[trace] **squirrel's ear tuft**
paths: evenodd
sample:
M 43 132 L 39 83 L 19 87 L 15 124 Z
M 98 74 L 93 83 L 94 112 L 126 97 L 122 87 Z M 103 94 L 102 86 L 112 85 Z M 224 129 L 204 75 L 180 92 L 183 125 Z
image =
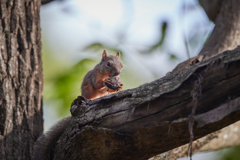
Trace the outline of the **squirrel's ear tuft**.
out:
M 120 57 L 120 52 L 117 52 L 116 57 L 120 58 L 118 57 Z
M 102 59 L 106 58 L 107 56 L 107 54 L 105 50 L 104 50 L 102 54 Z

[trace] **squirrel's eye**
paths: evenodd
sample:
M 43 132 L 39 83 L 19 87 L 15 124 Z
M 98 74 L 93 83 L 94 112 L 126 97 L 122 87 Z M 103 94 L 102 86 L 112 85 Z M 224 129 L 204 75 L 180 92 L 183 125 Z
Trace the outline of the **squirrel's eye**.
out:
M 110 66 L 110 62 L 107 62 L 107 66 Z

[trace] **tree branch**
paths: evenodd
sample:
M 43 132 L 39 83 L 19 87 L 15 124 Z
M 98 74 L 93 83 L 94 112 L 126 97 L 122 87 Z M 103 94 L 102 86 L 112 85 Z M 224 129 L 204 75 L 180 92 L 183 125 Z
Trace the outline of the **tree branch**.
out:
M 218 14 L 215 20 L 215 26 L 210 36 L 203 47 L 198 56 L 194 57 L 183 62 L 177 65 L 177 67 L 172 71 L 173 73 L 183 69 L 189 67 L 193 60 L 198 59 L 198 61 L 202 61 L 210 58 L 224 51 L 233 49 L 239 45 L 240 34 L 239 30 L 240 26 L 240 9 L 239 11 L 240 5 L 239 0 L 221 0 L 221 5 L 216 2 L 216 4 L 220 5 L 219 13 Z M 211 1 L 213 4 L 215 3 Z
M 235 122 L 240 119 L 240 47 L 232 51 L 227 51 L 215 57 L 171 75 L 162 78 L 134 89 L 124 91 L 106 96 L 92 101 L 88 100 L 84 100 L 80 97 L 74 101 L 71 108 L 71 112 L 73 117 L 68 127 L 60 138 L 56 146 L 54 159 L 117 159 L 146 159 L 174 148 L 180 146 L 189 142 L 190 137 L 188 128 L 189 116 L 192 111 L 193 103 L 197 106 L 195 113 L 193 126 L 194 139 L 197 139 Z M 199 88 L 202 92 L 200 95 L 195 94 Z M 196 83 L 201 79 L 203 83 Z
M 208 39 L 198 56 L 192 58 L 185 61 L 181 63 L 172 71 L 173 73 L 185 68 L 189 67 L 193 63 L 205 60 L 218 54 L 226 50 L 235 48 L 239 43 L 240 35 L 238 31 L 240 26 L 239 25 L 240 20 L 239 11 L 240 4 L 238 0 L 214 0 L 210 1 L 204 0 L 199 0 L 206 13 L 211 20 L 215 22 L 215 27 L 211 35 Z M 240 122 L 231 125 L 222 129 L 218 132 L 208 135 L 193 143 L 193 152 L 197 152 L 209 150 L 218 149 L 229 146 L 233 146 L 240 143 Z M 155 158 L 159 160 L 165 159 L 175 159 L 179 157 L 187 156 L 188 145 L 185 145 L 180 147 L 164 153 Z
M 222 129 L 209 134 L 195 141 L 194 141 L 192 145 L 193 153 L 207 151 L 211 151 L 221 149 L 223 148 L 235 146 L 240 144 L 240 121 L 237 122 L 226 127 Z M 163 153 L 152 158 L 154 160 L 163 160 L 176 159 L 182 157 L 188 156 L 188 143 L 184 145 L 179 147 Z
M 223 0 L 214 0 L 208 1 L 210 0 L 199 0 L 199 2 L 203 8 L 206 13 L 208 17 L 211 21 L 215 22 L 216 19 L 219 13 L 220 8 L 221 4 L 221 1 Z

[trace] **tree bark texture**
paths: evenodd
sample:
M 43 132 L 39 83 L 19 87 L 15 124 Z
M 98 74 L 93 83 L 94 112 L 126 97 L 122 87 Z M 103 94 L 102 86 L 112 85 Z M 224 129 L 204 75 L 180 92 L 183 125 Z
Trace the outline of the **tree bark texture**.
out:
M 192 151 L 193 153 L 207 151 L 211 151 L 229 147 L 236 146 L 240 144 L 240 121 L 237 121 L 237 122 L 226 127 L 222 129 L 209 134 L 197 140 L 192 143 Z M 176 160 L 176 159 L 181 157 L 185 157 L 189 155 L 189 144 L 186 144 L 181 146 L 153 157 L 149 160 Z
M 109 95 L 93 100 L 85 100 L 80 97 L 74 101 L 71 108 L 72 118 L 70 123 L 58 141 L 56 145 L 54 156 L 54 160 L 73 159 L 146 159 L 182 145 L 188 143 L 191 137 L 195 140 L 221 128 L 240 120 L 240 47 L 232 51 L 227 51 L 212 58 L 188 68 L 136 88 Z
M 40 11 L 41 1 L 37 0 L 1 0 L 0 3 L 0 159 L 7 160 L 19 159 L 26 160 L 31 159 L 34 143 L 43 130 L 42 95 L 43 84 L 42 73 L 41 48 L 41 38 L 40 19 L 39 15 Z

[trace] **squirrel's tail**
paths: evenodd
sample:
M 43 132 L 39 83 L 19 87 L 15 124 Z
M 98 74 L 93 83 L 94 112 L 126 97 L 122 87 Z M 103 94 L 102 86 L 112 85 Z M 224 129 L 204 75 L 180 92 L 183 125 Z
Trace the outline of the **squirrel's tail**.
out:
M 60 137 L 63 133 L 69 123 L 70 123 L 71 117 L 66 117 L 53 126 L 47 133 L 41 135 L 35 143 L 34 147 L 33 156 L 33 160 L 48 160 L 53 159 L 53 154 L 55 147 L 56 143 Z

